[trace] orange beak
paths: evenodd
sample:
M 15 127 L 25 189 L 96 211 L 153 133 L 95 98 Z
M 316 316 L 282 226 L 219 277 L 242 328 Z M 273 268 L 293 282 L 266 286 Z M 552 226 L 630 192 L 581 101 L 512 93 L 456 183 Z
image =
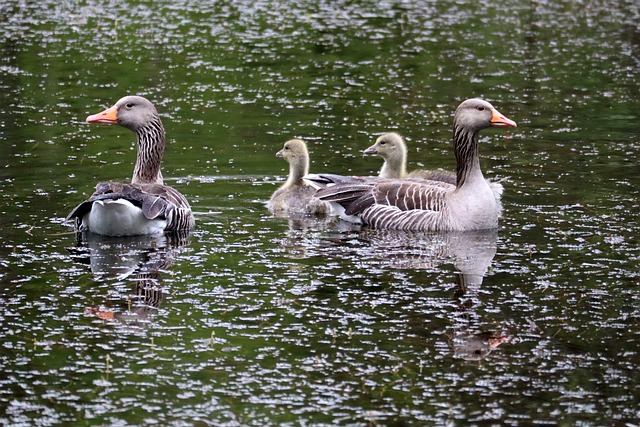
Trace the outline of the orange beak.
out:
M 91 123 L 100 123 L 113 124 L 117 124 L 117 110 L 116 106 L 114 106 L 104 111 L 87 117 L 86 122 Z
M 493 114 L 491 120 L 491 126 L 498 127 L 515 127 L 518 125 L 514 121 L 506 117 L 499 112 L 495 109 L 493 109 Z
M 108 311 L 98 311 L 97 313 L 97 317 L 103 320 L 111 320 L 115 319 L 115 313 Z

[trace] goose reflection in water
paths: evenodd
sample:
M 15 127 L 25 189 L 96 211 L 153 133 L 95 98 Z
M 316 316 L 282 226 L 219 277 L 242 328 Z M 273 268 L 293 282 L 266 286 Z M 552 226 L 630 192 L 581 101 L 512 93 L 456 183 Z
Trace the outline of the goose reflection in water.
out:
M 454 296 L 458 301 L 458 311 L 452 321 L 454 325 L 447 335 L 455 357 L 470 361 L 478 361 L 485 358 L 502 344 L 511 342 L 513 335 L 502 331 L 487 331 L 478 317 L 476 308 L 480 304 L 477 294 L 481 280 L 476 276 L 459 274 L 457 278 L 457 282 Z
M 511 335 L 495 331 L 482 331 L 474 309 L 479 303 L 477 295 L 497 252 L 497 242 L 498 236 L 495 230 L 465 232 L 407 233 L 387 231 L 368 230 L 362 237 L 374 243 L 374 247 L 383 248 L 386 255 L 386 261 L 395 268 L 432 269 L 445 262 L 452 262 L 456 269 L 456 284 L 454 296 L 458 301 L 463 319 L 453 318 L 454 325 L 451 341 L 455 357 L 467 360 L 482 360 L 502 344 L 507 343 L 511 340 Z
M 476 287 L 480 286 L 497 251 L 497 231 L 491 230 L 460 232 L 412 232 L 389 230 L 380 230 L 365 228 L 356 232 L 346 233 L 341 230 L 331 230 L 322 243 L 322 251 L 335 251 L 343 255 L 351 256 L 360 262 L 368 262 L 362 260 L 375 260 L 376 265 L 394 268 L 428 270 L 436 268 L 441 264 L 452 263 L 466 286 Z
M 113 304 L 108 307 L 92 306 L 85 309 L 86 314 L 94 315 L 106 321 L 126 324 L 130 326 L 141 326 L 148 325 L 163 301 L 162 275 L 173 263 L 189 241 L 189 233 L 174 233 L 154 236 L 146 235 L 140 236 L 114 237 L 85 232 L 79 235 L 78 245 L 70 250 L 77 261 L 88 265 L 97 281 L 125 281 L 134 283 L 134 295 L 117 304 Z
M 160 273 L 156 271 L 147 273 L 140 273 L 136 275 L 135 295 L 127 300 L 108 308 L 97 306 L 90 306 L 85 309 L 85 314 L 94 315 L 105 321 L 126 324 L 130 326 L 145 326 L 149 324 L 159 308 L 163 300 L 162 277 Z
M 479 304 L 478 293 L 497 252 L 498 235 L 495 230 L 463 232 L 427 232 L 423 233 L 372 229 L 367 228 L 347 232 L 335 229 L 325 230 L 325 238 L 313 242 L 290 238 L 285 240 L 288 253 L 294 253 L 291 248 L 297 240 L 299 246 L 304 245 L 308 249 L 299 249 L 296 253 L 313 256 L 311 245 L 320 245 L 320 251 L 326 256 L 328 252 L 338 257 L 351 259 L 370 269 L 388 268 L 419 270 L 433 270 L 446 263 L 452 263 L 455 267 L 455 289 L 453 297 L 458 303 L 456 312 L 452 313 L 451 319 L 452 325 L 451 332 L 444 335 L 453 350 L 454 357 L 472 361 L 478 361 L 484 358 L 501 345 L 511 341 L 512 335 L 494 330 L 488 332 L 476 313 Z M 310 234 L 292 227 L 289 234 L 298 232 L 298 236 Z
M 494 349 L 498 348 L 501 344 L 510 342 L 512 337 L 510 335 L 498 332 L 480 332 L 476 333 L 457 333 L 452 340 L 453 349 L 456 357 L 466 360 L 475 361 L 483 359 L 489 355 Z
M 457 272 L 454 297 L 458 302 L 458 315 L 453 320 L 454 325 L 449 335 L 450 343 L 454 353 L 454 357 L 469 361 L 479 361 L 487 357 L 490 353 L 501 345 L 511 341 L 512 335 L 502 331 L 487 331 L 477 314 L 477 307 L 480 303 L 478 296 L 478 292 L 497 250 L 497 233 L 492 232 L 479 236 L 469 236 L 457 241 L 455 255 Z

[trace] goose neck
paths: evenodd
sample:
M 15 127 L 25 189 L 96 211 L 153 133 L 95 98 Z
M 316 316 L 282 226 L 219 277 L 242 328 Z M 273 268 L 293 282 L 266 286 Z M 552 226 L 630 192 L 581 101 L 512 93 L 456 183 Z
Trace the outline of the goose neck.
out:
M 160 169 L 165 147 L 165 132 L 162 124 L 159 118 L 150 122 L 146 125 L 136 130 L 138 142 L 138 149 L 137 158 L 132 179 L 132 183 L 150 183 L 163 184 L 163 178 Z
M 291 187 L 300 185 L 304 185 L 303 177 L 308 175 L 308 159 L 297 157 L 299 158 L 291 159 L 289 166 L 289 176 L 285 185 L 287 187 Z
M 454 150 L 456 161 L 456 184 L 457 188 L 462 187 L 465 183 L 478 178 L 483 179 L 482 173 L 480 167 L 478 145 L 478 132 L 472 132 L 457 125 L 454 129 Z
M 403 178 L 407 175 L 406 168 L 406 154 L 400 152 L 395 155 L 390 156 L 386 159 L 380 172 L 380 177 L 385 178 Z

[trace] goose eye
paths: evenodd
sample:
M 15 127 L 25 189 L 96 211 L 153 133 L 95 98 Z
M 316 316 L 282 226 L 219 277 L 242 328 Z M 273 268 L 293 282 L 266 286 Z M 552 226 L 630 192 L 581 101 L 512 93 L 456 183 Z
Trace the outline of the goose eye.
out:
M 128 103 L 125 105 L 127 109 L 131 109 L 133 107 L 133 103 L 129 102 L 131 103 Z
M 484 111 L 485 109 L 485 107 L 483 106 L 478 106 L 477 109 L 479 111 Z
M 380 141 L 380 145 L 385 145 L 387 143 L 384 139 L 383 141 Z

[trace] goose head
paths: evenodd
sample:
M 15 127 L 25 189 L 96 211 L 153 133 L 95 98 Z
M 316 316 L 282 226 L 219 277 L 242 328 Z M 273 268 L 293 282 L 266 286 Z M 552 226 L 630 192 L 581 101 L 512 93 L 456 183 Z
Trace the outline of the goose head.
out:
M 87 117 L 86 122 L 91 123 L 118 124 L 132 131 L 137 135 L 138 143 L 138 152 L 132 180 L 134 184 L 145 183 L 164 184 L 160 168 L 165 147 L 165 131 L 156 109 L 151 102 L 141 96 L 127 96 L 122 98 L 113 106 L 99 113 Z
M 478 135 L 481 130 L 491 127 L 515 127 L 516 123 L 503 115 L 488 102 L 478 98 L 464 100 L 457 108 L 454 119 L 454 152 L 456 159 L 456 181 L 458 189 L 468 182 L 479 182 L 484 181 L 480 167 L 478 149 Z
M 306 144 L 305 142 L 299 139 L 293 139 L 286 142 L 281 150 L 276 153 L 276 157 L 285 159 L 290 164 L 290 172 L 289 179 L 290 183 L 297 183 L 302 182 L 302 177 L 308 174 L 309 155 Z
M 473 98 L 464 101 L 458 107 L 455 114 L 454 123 L 454 128 L 461 128 L 470 133 L 474 134 L 485 128 L 494 127 L 517 127 L 516 123 L 503 115 L 488 102 L 478 98 Z
M 362 152 L 365 154 L 377 155 L 386 160 L 405 157 L 406 153 L 406 146 L 401 136 L 393 131 L 382 135 L 376 139 L 376 143 Z
M 115 105 L 99 113 L 87 117 L 86 122 L 93 123 L 118 124 L 136 133 L 141 129 L 149 125 L 150 123 L 157 122 L 159 118 L 157 111 L 153 104 L 145 98 L 140 96 L 126 96 L 117 101 Z
M 406 173 L 406 146 L 401 136 L 393 131 L 382 135 L 376 140 L 375 144 L 363 151 L 363 154 L 378 155 L 384 159 L 385 163 L 380 173 L 380 177 L 391 178 L 402 178 Z
M 306 144 L 304 141 L 297 139 L 293 139 L 286 142 L 281 150 L 276 153 L 276 157 L 283 158 L 290 163 L 300 161 L 300 159 L 308 159 L 309 156 Z

